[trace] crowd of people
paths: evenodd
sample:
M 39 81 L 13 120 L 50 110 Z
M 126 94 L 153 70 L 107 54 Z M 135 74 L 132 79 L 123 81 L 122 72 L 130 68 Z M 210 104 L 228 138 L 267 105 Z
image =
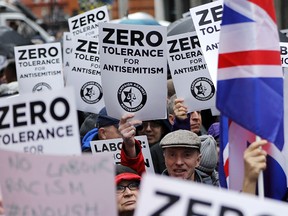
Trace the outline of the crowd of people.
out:
M 109 116 L 105 107 L 97 114 L 89 113 L 85 113 L 85 118 L 81 123 L 80 128 L 82 153 L 91 153 L 90 141 L 122 138 L 123 142 L 121 152 L 121 165 L 115 165 L 115 178 L 117 207 L 120 216 L 125 216 L 132 215 L 136 207 L 138 194 L 142 175 L 145 171 L 145 165 L 140 142 L 134 137 L 140 135 L 146 135 L 149 143 L 150 151 L 156 175 L 164 175 L 189 181 L 220 187 L 218 173 L 219 148 L 220 126 L 219 122 L 215 122 L 206 130 L 202 124 L 201 110 L 189 113 L 184 100 L 176 97 L 175 92 L 171 97 L 167 99 L 167 108 L 168 112 L 167 119 L 144 121 L 135 119 L 133 113 L 127 113 L 119 120 Z M 243 154 L 245 168 L 242 191 L 248 193 L 255 194 L 256 190 L 257 180 L 260 172 L 266 168 L 266 159 L 267 153 L 260 147 L 266 144 L 266 139 L 252 143 Z M 0 201 L 0 215 L 3 214 L 3 206 L 1 198 Z
M 220 123 L 216 121 L 206 130 L 202 124 L 201 110 L 189 113 L 184 100 L 176 97 L 175 92 L 171 97 L 167 99 L 167 108 L 168 112 L 167 119 L 144 121 L 134 119 L 134 114 L 128 113 L 122 116 L 120 120 L 113 118 L 108 115 L 105 107 L 93 119 L 89 114 L 82 124 L 81 128 L 89 129 L 88 120 L 91 128 L 84 136 L 81 140 L 82 148 L 82 152 L 91 152 L 90 141 L 107 139 L 122 138 L 123 142 L 121 152 L 121 165 L 116 165 L 116 171 L 115 180 L 117 195 L 117 204 L 119 215 L 123 216 L 132 215 L 136 206 L 138 193 L 142 175 L 145 171 L 145 165 L 140 143 L 135 137 L 139 135 L 146 135 L 149 143 L 155 174 L 160 175 L 164 175 L 189 181 L 220 187 L 218 174 Z M 245 168 L 242 191 L 248 193 L 255 194 L 258 177 L 261 171 L 265 169 L 266 165 L 266 157 L 267 153 L 260 147 L 266 144 L 266 140 L 256 141 L 249 146 L 243 155 Z
M 177 98 L 173 85 L 172 79 L 168 79 L 167 84 L 168 93 L 167 104 L 167 118 L 147 121 L 142 121 L 134 118 L 134 113 L 127 113 L 123 115 L 121 119 L 116 119 L 109 116 L 105 107 L 97 114 L 78 112 L 83 121 L 79 121 L 81 142 L 81 148 L 83 153 L 91 153 L 90 142 L 96 140 L 105 140 L 118 138 L 122 138 L 123 142 L 121 152 L 121 165 L 115 165 L 115 180 L 117 207 L 120 216 L 129 216 L 133 215 L 137 202 L 137 198 L 142 175 L 145 171 L 145 165 L 140 143 L 135 137 L 139 135 L 146 135 L 149 145 L 155 174 L 160 175 L 164 175 L 174 178 L 220 187 L 219 182 L 218 171 L 220 132 L 220 127 L 219 122 L 215 121 L 206 129 L 202 123 L 202 114 L 201 110 L 188 113 L 188 109 L 185 105 L 185 101 L 181 98 Z M 244 160 L 244 175 L 242 191 L 248 193 L 255 194 L 256 190 L 257 180 L 260 172 L 266 168 L 266 159 L 267 153 L 260 147 L 266 144 L 267 140 L 261 140 L 253 143 L 247 148 L 243 156 Z M 15 61 L 12 61 L 2 70 L 0 90 L 1 96 L 10 96 L 18 93 L 18 85 L 16 76 Z M 3 214 L 3 210 L 2 201 L 0 201 L 0 215 Z

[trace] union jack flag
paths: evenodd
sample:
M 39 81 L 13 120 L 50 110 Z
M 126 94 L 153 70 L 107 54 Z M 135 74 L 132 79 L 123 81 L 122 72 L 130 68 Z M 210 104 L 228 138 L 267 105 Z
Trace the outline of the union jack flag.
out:
M 221 116 L 220 127 L 221 134 L 220 135 L 220 149 L 219 172 L 219 178 L 221 186 L 230 189 L 240 191 L 242 188 L 244 169 L 243 155 L 246 148 L 256 139 L 256 135 L 230 120 L 227 117 Z M 287 191 L 287 162 L 288 148 L 286 144 L 281 152 L 274 144 L 270 143 L 263 147 L 268 154 L 267 159 L 267 167 L 264 173 L 264 182 L 265 196 L 271 198 L 282 200 L 284 199 Z
M 273 0 L 228 0 L 224 1 L 222 21 L 220 35 L 218 67 L 217 99 L 216 104 L 221 113 L 262 138 L 266 139 L 278 145 L 279 149 L 283 148 L 284 141 L 283 124 L 283 74 L 281 66 L 279 39 L 273 4 Z
M 217 107 L 223 115 L 227 116 L 231 121 L 225 120 L 222 133 L 228 133 L 223 135 L 221 152 L 223 165 L 223 172 L 220 171 L 220 182 L 225 186 L 225 182 L 221 181 L 229 179 L 229 188 L 241 189 L 241 181 L 243 173 L 239 173 L 243 161 L 243 153 L 248 144 L 255 140 L 256 135 L 268 140 L 273 144 L 266 145 L 264 149 L 268 152 L 267 163 L 267 168 L 264 173 L 264 180 L 265 196 L 277 199 L 282 199 L 286 192 L 287 186 L 286 163 L 287 148 L 284 144 L 284 127 L 283 120 L 284 115 L 283 92 L 283 75 L 281 64 L 279 38 L 274 9 L 273 0 L 224 0 L 222 21 L 220 33 L 218 67 L 217 98 L 216 103 Z M 221 173 L 225 176 L 221 178 Z

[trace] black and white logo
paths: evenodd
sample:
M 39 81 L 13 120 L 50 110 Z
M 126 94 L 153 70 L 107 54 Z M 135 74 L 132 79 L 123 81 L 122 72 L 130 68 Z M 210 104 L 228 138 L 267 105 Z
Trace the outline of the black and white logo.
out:
M 38 83 L 33 87 L 32 92 L 41 92 L 45 91 L 50 90 L 52 89 L 50 85 L 44 82 L 39 82 L 41 83 Z
M 199 77 L 192 82 L 191 87 L 191 92 L 194 97 L 198 100 L 202 101 L 206 101 L 210 99 L 214 96 L 215 92 L 215 88 L 213 82 L 209 79 L 206 77 Z
M 118 101 L 120 105 L 125 111 L 130 112 L 135 112 L 143 108 L 146 103 L 147 99 L 147 94 L 144 88 L 140 85 L 136 83 L 132 82 L 129 82 L 122 84 L 118 90 Z
M 93 81 L 89 81 L 82 86 L 80 90 L 80 95 L 83 101 L 89 104 L 94 104 L 100 101 L 103 95 L 102 86 L 98 83 Z

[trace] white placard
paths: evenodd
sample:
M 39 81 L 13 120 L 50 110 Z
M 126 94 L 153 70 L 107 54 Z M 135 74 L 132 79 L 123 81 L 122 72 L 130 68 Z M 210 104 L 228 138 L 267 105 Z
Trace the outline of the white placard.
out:
M 7 216 L 42 215 L 40 216 L 57 215 L 70 215 L 101 216 L 105 215 L 114 216 L 118 215 L 116 207 L 116 197 L 113 162 L 109 156 L 103 156 L 93 157 L 92 155 L 78 156 L 54 156 L 26 154 L 0 150 L 0 182 L 2 188 L 5 212 Z
M 73 37 L 72 53 L 73 55 L 71 60 L 70 58 L 70 71 L 67 75 L 66 86 L 74 86 L 77 110 L 94 113 L 98 113 L 104 106 L 103 89 L 102 91 L 101 78 L 100 66 L 99 57 L 99 47 L 98 42 L 96 38 L 82 37 Z
M 188 112 L 198 111 L 215 107 L 215 103 L 216 93 L 214 85 L 212 81 L 203 56 L 198 38 L 195 32 L 191 32 L 187 33 L 167 37 L 168 51 L 168 61 L 177 97 L 179 98 L 183 98 L 187 107 L 188 105 Z
M 190 8 L 191 15 L 201 46 L 211 77 L 214 84 L 217 88 L 217 80 L 218 58 L 219 41 L 220 33 L 220 25 L 222 20 L 223 4 L 223 0 L 218 0 L 213 2 L 201 5 L 196 7 Z
M 103 140 L 93 141 L 90 142 L 92 153 L 97 155 L 109 152 L 110 153 L 111 153 L 115 164 L 120 164 L 121 162 L 121 153 L 120 155 L 123 140 L 121 139 L 111 139 L 107 140 Z M 154 169 L 149 146 L 147 139 L 147 136 L 135 136 L 135 140 L 136 138 L 141 143 L 145 166 L 147 172 L 154 173 Z
M 109 15 L 108 11 L 107 6 L 103 6 L 88 11 L 75 16 L 68 19 L 69 30 L 73 36 L 95 37 L 97 38 L 99 33 L 99 23 L 102 22 L 108 22 L 109 20 Z
M 288 43 L 286 42 L 280 42 L 280 49 L 281 57 L 282 67 L 288 67 Z
M 123 114 L 128 112 L 135 113 L 135 118 L 142 120 L 149 120 L 162 119 L 166 118 L 167 88 L 167 67 L 166 38 L 167 32 L 166 27 L 162 26 L 130 25 L 126 24 L 99 23 L 99 42 L 101 46 L 100 54 L 101 70 L 101 76 L 104 93 L 105 106 L 109 115 L 115 118 L 120 119 Z
M 188 181 L 177 179 L 172 177 L 157 175 L 151 175 L 147 173 L 142 178 L 140 190 L 140 196 L 137 201 L 137 206 L 135 216 L 149 216 L 153 215 L 178 216 L 194 215 L 217 216 L 231 215 L 236 216 L 262 216 L 266 215 L 281 216 L 286 216 L 288 211 L 288 206 L 286 203 L 268 199 L 261 199 L 255 196 L 250 195 L 233 191 L 221 190 L 216 187 Z
M 17 72 L 17 79 L 19 83 L 19 93 L 33 93 L 52 90 L 59 90 L 64 88 L 63 68 L 62 59 L 61 44 L 58 42 L 56 43 L 38 44 L 34 45 L 22 46 L 14 47 L 16 68 Z
M 77 117 L 73 88 L 64 88 L 60 91 L 51 91 L 34 94 L 24 94 L 19 96 L 4 98 L 0 98 L 0 149 L 34 153 L 39 154 L 60 154 L 64 155 L 75 154 L 81 154 L 78 120 Z
M 69 32 L 64 32 L 63 35 L 63 63 L 64 81 L 64 82 L 66 86 L 67 74 L 70 73 L 71 69 L 70 65 L 73 57 L 73 45 L 72 34 Z

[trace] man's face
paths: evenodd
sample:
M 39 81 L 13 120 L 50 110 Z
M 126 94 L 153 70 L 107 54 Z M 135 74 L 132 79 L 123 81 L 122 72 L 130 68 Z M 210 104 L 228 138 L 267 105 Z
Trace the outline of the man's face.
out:
M 164 149 L 164 156 L 165 162 L 169 176 L 177 177 L 178 178 L 190 180 L 194 180 L 194 175 L 195 167 L 199 166 L 200 158 L 200 154 L 198 150 L 192 148 L 178 147 L 170 147 L 172 148 L 168 148 Z
M 163 129 L 162 124 L 157 121 L 144 121 L 140 130 L 138 130 L 138 134 L 141 135 L 146 135 L 147 137 L 148 142 L 150 146 L 155 144 L 155 143 L 159 142 L 162 136 L 164 130 Z
M 112 139 L 121 138 L 121 136 L 120 132 L 119 132 L 117 127 L 113 125 L 109 126 L 106 126 L 99 129 L 98 136 L 99 140 L 103 140 Z
M 124 191 L 119 191 L 118 189 L 116 190 L 117 196 L 117 202 L 118 212 L 125 212 L 134 211 L 136 207 L 136 203 L 138 194 L 139 188 L 134 186 L 133 185 L 134 184 L 136 183 L 135 181 L 131 181 L 123 180 L 117 185 L 128 186 L 130 183 L 132 186 L 131 185 L 130 186 L 131 190 L 127 187 L 126 187 Z
M 195 111 L 191 113 L 190 116 L 190 130 L 195 133 L 198 134 L 200 132 L 202 121 L 201 113 L 199 111 Z

